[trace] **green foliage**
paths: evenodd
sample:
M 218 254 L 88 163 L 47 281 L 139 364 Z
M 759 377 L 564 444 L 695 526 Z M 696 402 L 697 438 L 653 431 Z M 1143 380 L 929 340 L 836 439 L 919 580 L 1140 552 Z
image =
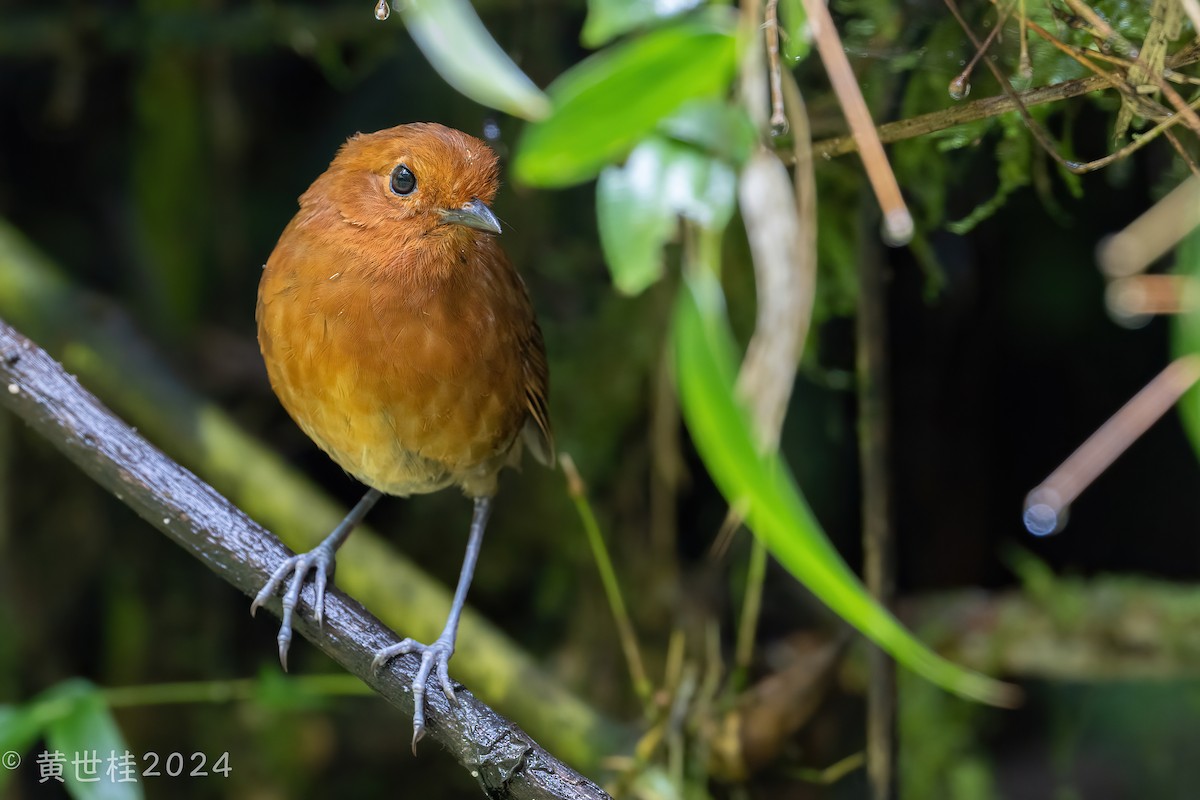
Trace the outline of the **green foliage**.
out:
M 1194 310 L 1188 313 L 1177 315 L 1173 320 L 1171 331 L 1173 354 L 1177 357 L 1200 354 L 1200 311 Z M 1194 385 L 1181 399 L 1177 405 L 1182 422 L 1193 449 L 1200 456 L 1200 385 Z M 1176 249 L 1175 273 L 1200 281 L 1200 229 L 1191 232 Z
M 121 782 L 106 775 L 105 770 L 110 756 L 119 757 L 129 749 L 100 691 L 87 681 L 74 679 L 55 686 L 21 707 L 0 706 L 0 751 L 23 753 L 39 737 L 45 737 L 48 752 L 62 754 L 66 760 L 62 767 L 62 777 L 67 791 L 74 800 L 137 800 L 143 796 L 140 782 Z M 0 769 L 0 789 L 11 772 L 7 769 Z M 72 761 L 77 758 L 81 761 L 78 771 Z M 86 764 L 82 762 L 90 757 L 97 759 Z M 31 759 L 26 766 L 35 767 Z
M 550 106 L 548 99 L 516 65 L 490 35 L 467 0 L 406 0 L 397 4 L 410 34 L 432 65 L 449 84 L 468 97 L 480 103 L 526 119 L 539 119 L 549 114 Z
M 905 746 L 904 757 L 899 762 L 900 796 L 919 798 L 954 798 L 958 800 L 994 800 L 998 797 L 995 777 L 986 753 L 978 741 L 976 733 L 985 714 L 980 707 L 938 691 L 930 684 L 914 680 L 912 676 L 902 674 L 898 676 L 899 686 L 898 729 Z
M 618 36 L 693 9 L 701 4 L 702 0 L 589 0 L 588 12 L 581 35 L 582 44 L 590 48 L 596 48 Z
M 520 180 L 541 186 L 563 186 L 600 175 L 597 187 L 597 214 L 601 242 L 617 288 L 636 294 L 663 276 L 663 246 L 673 237 L 680 217 L 698 230 L 694 259 L 718 268 L 717 238 L 731 217 L 736 190 L 732 168 L 703 149 L 740 163 L 752 145 L 744 115 L 712 99 L 725 92 L 733 73 L 735 50 L 732 28 L 717 16 L 693 16 L 664 26 L 592 57 L 569 71 L 549 89 L 556 107 L 551 116 L 528 127 L 520 142 L 512 168 Z M 963 671 L 928 651 L 875 603 L 826 538 L 781 461 L 759 457 L 733 390 L 733 357 L 728 333 L 713 313 L 724 304 L 715 278 L 701 287 L 697 275 L 681 296 L 675 317 L 674 338 L 681 399 L 690 432 L 707 466 L 731 506 L 746 509 L 748 523 L 775 557 L 831 607 L 909 667 L 946 688 L 977 699 L 1001 703 L 1006 688 L 984 677 Z M 649 135 L 656 127 L 695 146 Z M 685 112 L 669 116 L 690 100 Z M 629 28 L 640 23 L 627 16 Z M 849 251 L 842 262 L 853 265 Z
M 993 703 L 1012 702 L 1011 688 L 951 663 L 932 653 L 872 598 L 827 539 L 783 462 L 775 454 L 763 455 L 756 448 L 748 418 L 734 397 L 735 358 L 732 338 L 725 324 L 723 299 L 714 275 L 694 271 L 685 283 L 674 315 L 673 338 L 681 403 L 688 428 L 708 470 L 730 504 L 744 513 L 747 525 L 780 563 L 839 615 L 890 653 L 897 661 L 945 689 L 968 698 Z
M 995 154 L 997 161 L 998 187 L 991 198 L 978 206 L 963 219 L 946 223 L 947 230 L 961 235 L 968 232 L 981 222 L 995 214 L 1004 204 L 1013 192 L 1028 185 L 1031 179 L 1031 167 L 1033 144 L 1021 118 L 1015 114 L 1008 114 L 999 118 L 1003 139 L 996 145 Z
M 806 12 L 802 0 L 781 0 L 778 7 L 782 55 L 794 63 L 804 60 L 811 50 L 811 39 Z
M 681 217 L 709 230 L 721 231 L 731 218 L 736 202 L 736 177 L 731 167 L 687 145 L 652 136 L 639 144 L 630 155 L 624 166 L 605 168 L 597 183 L 597 217 L 601 243 L 617 289 L 629 294 L 637 294 L 661 277 L 663 269 L 663 247 L 673 236 Z
M 714 157 L 719 158 L 735 166 L 743 165 L 757 143 L 757 131 L 743 108 L 723 100 L 702 99 L 687 102 L 674 113 L 662 119 L 658 127 L 662 134 L 697 147 Z
M 665 117 L 691 99 L 719 96 L 727 90 L 736 62 L 736 44 L 731 19 L 723 14 L 692 16 L 596 54 L 566 72 L 548 88 L 555 107 L 551 116 L 527 127 L 519 142 L 512 166 L 515 177 L 528 184 L 546 187 L 563 187 L 593 178 L 608 164 L 621 159 Z

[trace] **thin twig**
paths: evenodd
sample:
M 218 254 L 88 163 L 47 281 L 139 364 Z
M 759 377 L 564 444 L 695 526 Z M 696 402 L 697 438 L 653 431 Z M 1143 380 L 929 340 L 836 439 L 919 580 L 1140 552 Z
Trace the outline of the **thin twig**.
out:
M 1033 71 L 1032 64 L 1028 49 L 1027 32 L 1026 0 L 1018 0 L 1019 8 L 1019 23 L 1018 27 L 1020 44 L 1019 51 L 1018 71 L 1023 78 L 1028 79 L 1032 77 Z
M 897 121 L 881 124 L 877 130 L 881 143 L 890 143 L 910 139 L 1015 111 L 1019 102 L 1032 107 L 1075 97 L 1106 88 L 1109 82 L 1096 76 L 1092 76 L 1028 90 L 1019 94 L 1016 99 L 1007 95 L 999 95 Z M 814 142 L 813 149 L 815 154 L 826 159 L 848 154 L 857 151 L 857 142 L 850 134 Z
M 950 95 L 956 99 L 963 99 L 969 94 L 971 86 L 970 77 L 976 65 L 1003 30 L 1003 26 L 1013 8 L 1014 3 L 1003 9 L 997 8 L 997 19 L 992 30 L 985 39 L 981 48 L 977 49 L 975 53 L 961 72 L 950 84 Z
M 274 567 L 291 554 L 281 543 L 207 485 L 159 451 L 107 409 L 42 349 L 0 320 L 0 403 L 33 427 L 100 484 L 231 585 L 252 596 L 267 579 Z M 608 796 L 597 786 L 555 759 L 520 729 L 494 712 L 464 688 L 456 692 L 457 705 L 435 691 L 426 700 L 430 713 L 430 736 L 451 752 L 491 796 L 538 798 L 604 798 Z M 324 624 L 319 628 L 305 615 L 298 616 L 294 627 L 307 639 L 405 713 L 412 714 L 411 683 L 419 663 L 415 657 L 406 655 L 378 674 L 370 667 L 375 651 L 400 639 L 355 601 L 333 588 L 326 594 Z M 314 599 L 312 586 L 306 586 L 301 597 L 306 605 Z M 278 615 L 280 600 L 274 597 L 267 606 Z
M 1106 289 L 1106 303 L 1112 315 L 1120 322 L 1130 327 L 1138 327 L 1155 315 L 1193 314 L 1200 305 L 1200 287 L 1193 276 L 1174 274 L 1156 274 L 1152 275 L 1134 275 L 1113 280 Z
M 1135 49 L 1128 40 L 1118 33 L 1089 5 L 1081 0 L 1063 0 L 1073 12 L 1088 23 L 1105 42 L 1116 43 L 1118 47 L 1118 52 L 1125 54 Z
M 772 135 L 781 135 L 788 131 L 788 123 L 784 108 L 781 84 L 781 73 L 778 15 L 778 0 L 767 0 L 765 8 L 765 28 L 771 104 L 770 126 Z
M 1169 409 L 1200 377 L 1200 356 L 1188 355 L 1175 360 L 1132 398 L 1094 433 L 1070 456 L 1027 496 L 1024 517 L 1026 526 L 1032 534 L 1043 536 L 1062 529 L 1070 504 L 1135 441 Z
M 765 546 L 757 537 L 753 537 L 747 570 L 746 585 L 742 607 L 738 623 L 735 649 L 734 666 L 744 677 L 752 664 L 766 571 L 768 553 Z
M 858 148 L 871 185 L 883 214 L 885 234 L 890 245 L 906 244 L 912 238 L 913 222 L 874 126 L 871 116 L 828 9 L 822 0 L 802 0 L 820 56 Z
M 1007 79 L 990 59 L 985 59 L 985 64 L 1004 92 L 1013 102 L 1015 110 L 1019 113 L 1031 134 L 1038 143 L 1058 164 L 1072 172 L 1079 172 L 1080 165 L 1063 157 L 1057 150 L 1049 136 L 1039 123 L 1034 119 Z M 959 10 L 955 0 L 943 0 L 966 35 L 976 48 L 981 46 L 980 41 Z M 1032 25 L 1027 19 L 1027 25 Z
M 1109 278 L 1130 276 L 1143 271 L 1172 248 L 1200 223 L 1200 178 L 1193 177 L 1184 181 L 1122 230 L 1103 241 L 1097 249 L 1097 258 L 1102 272 Z
M 1071 162 L 1070 170 L 1078 175 L 1104 168 L 1112 163 L 1127 157 L 1155 140 L 1157 136 L 1170 129 L 1184 119 L 1182 115 L 1174 115 L 1167 118 L 1139 136 L 1128 144 L 1104 157 L 1085 163 Z M 1193 106 L 1200 107 L 1200 98 L 1193 102 Z
M 864 552 L 864 580 L 868 589 L 883 607 L 891 608 L 894 594 L 894 548 L 891 518 L 891 500 L 889 484 L 890 444 L 887 355 L 886 290 L 878 250 L 867 245 L 858 256 L 858 305 L 855 319 L 859 444 L 862 496 L 862 536 Z M 887 800 L 896 794 L 896 678 L 894 661 L 883 649 L 873 645 L 868 649 L 867 736 L 867 771 L 874 800 Z
M 560 464 L 567 481 L 568 493 L 576 507 L 582 523 L 600 575 L 635 691 L 648 713 L 651 705 L 653 687 L 646 673 L 634 629 L 623 598 L 614 568 L 596 518 L 587 497 L 586 486 L 570 454 L 563 451 L 560 457 Z
M 1089 76 L 1015 93 L 1011 91 L 907 119 L 881 124 L 877 130 L 880 141 L 886 144 L 917 137 L 1018 110 L 1021 104 L 1028 108 L 1080 96 L 1110 87 L 1111 80 L 1098 76 Z M 855 152 L 857 144 L 853 136 L 843 135 L 813 143 L 814 154 L 826 159 Z M 1200 46 L 1187 46 L 1168 59 L 1169 66 L 1176 69 L 1200 61 Z
M 1088 58 L 1079 58 L 1079 49 L 1063 43 L 1033 22 L 1028 22 L 1028 27 L 1052 45 L 1074 59 L 1079 63 L 1109 81 L 1113 87 L 1119 90 L 1130 104 L 1136 105 L 1140 109 L 1151 101 L 1138 93 L 1137 87 L 1124 78 L 1117 78 L 1095 66 Z M 1169 84 L 1159 70 L 1147 75 L 1164 94 L 1194 132 L 1200 134 L 1200 117 Z M 1141 62 L 1136 60 L 1130 67 L 1130 71 L 1137 67 Z M 1167 114 L 1158 114 L 1160 119 Z M 1083 54 L 1092 55 L 1085 50 Z

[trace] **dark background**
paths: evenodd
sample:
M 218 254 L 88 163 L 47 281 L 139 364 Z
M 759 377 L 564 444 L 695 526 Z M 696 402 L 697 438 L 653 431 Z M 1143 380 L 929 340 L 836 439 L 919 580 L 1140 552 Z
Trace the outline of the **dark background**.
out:
M 362 492 L 297 431 L 270 392 L 256 349 L 253 313 L 259 270 L 303 191 L 349 133 L 432 119 L 480 136 L 487 121 L 499 123 L 498 149 L 504 157 L 523 123 L 479 107 L 443 84 L 408 38 L 398 17 L 378 24 L 368 3 L 276 4 L 146 0 L 142 3 L 9 3 L 0 8 L 0 214 L 45 252 L 74 284 L 114 302 L 182 380 L 349 504 Z M 1138 330 L 1121 329 L 1106 314 L 1093 247 L 1145 210 L 1178 171 L 1166 145 L 1154 144 L 1127 164 L 1084 178 L 1079 200 L 1054 183 L 1057 211 L 1027 188 L 966 237 L 928 226 L 942 289 L 906 250 L 886 251 L 898 584 L 903 595 L 1018 588 L 1012 547 L 1022 547 L 1057 573 L 1103 587 L 1113 572 L 1188 587 L 1198 576 L 1200 498 L 1195 454 L 1174 414 L 1160 422 L 1079 499 L 1062 534 L 1034 540 L 1020 526 L 1023 496 L 1169 360 L 1168 324 L 1161 318 Z M 108 686 L 275 676 L 274 618 L 249 619 L 248 603 L 147 526 L 14 420 L 0 416 L 0 452 L 6 484 L 0 509 L 0 703 L 19 703 L 74 675 Z M 551 354 L 552 412 L 560 449 L 571 451 L 586 477 L 652 669 L 661 672 L 668 635 L 699 615 L 719 620 L 729 644 L 748 547 L 744 532 L 725 561 L 713 564 L 706 555 L 726 509 L 684 440 L 691 480 L 674 500 L 679 535 L 667 554 L 654 545 L 649 496 L 650 411 L 661 358 L 669 286 L 630 300 L 613 292 L 596 240 L 592 187 L 536 192 L 507 180 L 494 207 L 508 228 L 503 242 L 529 284 Z M 1199 696 L 1186 668 L 1167 670 L 1159 680 L 1025 677 L 1030 702 L 1017 713 L 972 709 L 906 677 L 900 743 L 906 797 L 1192 797 L 1200 787 L 1194 720 Z M 230 752 L 234 773 L 228 782 L 146 783 L 150 797 L 474 796 L 470 779 L 432 747 L 408 754 L 408 720 L 370 696 L 275 703 L 259 701 L 122 709 L 116 716 L 133 750 Z M 531 464 L 506 478 L 470 601 L 594 705 L 633 724 L 639 717 L 595 571 L 561 477 Z M 845 387 L 853 364 L 853 325 L 827 297 L 784 432 L 784 452 L 828 532 L 852 564 L 860 563 L 855 398 Z M 853 678 L 842 680 L 779 762 L 742 789 L 712 788 L 721 797 L 865 797 L 861 770 L 827 790 L 797 779 L 795 767 L 822 767 L 862 748 L 861 702 Z M 583 4 L 530 1 L 476 3 L 493 35 L 541 87 L 579 59 Z M 448 493 L 381 504 L 371 523 L 432 574 L 449 583 L 457 572 L 470 504 Z M 953 164 L 945 219 L 960 218 L 995 189 L 994 138 L 930 156 Z M 830 617 L 780 570 L 770 570 L 760 638 L 764 646 L 810 624 L 832 630 Z M 850 157 L 819 167 L 822 219 L 864 225 Z M 1106 112 L 1080 101 L 1073 120 L 1078 151 L 1100 155 L 1106 147 Z M 819 130 L 837 125 L 817 60 L 799 67 Z M 27 764 L 7 791 L 11 798 L 55 797 Z M 336 670 L 304 642 L 296 643 L 293 675 Z M 916 27 L 941 23 L 931 9 L 905 8 Z M 900 76 L 881 105 L 895 109 L 909 78 Z M 887 72 L 887 59 L 860 56 L 856 67 Z M 749 302 L 733 303 L 735 322 L 750 318 Z M 945 69 L 932 55 L 920 68 Z

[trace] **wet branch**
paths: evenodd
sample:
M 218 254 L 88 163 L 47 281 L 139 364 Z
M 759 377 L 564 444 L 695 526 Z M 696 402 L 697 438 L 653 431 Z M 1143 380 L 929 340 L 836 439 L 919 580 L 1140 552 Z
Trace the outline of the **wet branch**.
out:
M 43 350 L 0 319 L 0 405 L 10 409 L 106 489 L 233 586 L 252 596 L 266 580 L 272 567 L 291 554 L 280 542 L 202 481 L 163 454 L 101 404 Z M 440 692 L 432 692 L 426 700 L 430 715 L 429 736 L 447 749 L 478 781 L 489 797 L 586 799 L 609 797 L 597 786 L 553 757 L 521 730 L 464 689 L 457 692 L 459 704 L 453 707 Z M 414 710 L 409 690 L 418 659 L 405 655 L 377 675 L 369 668 L 375 651 L 400 639 L 360 605 L 334 589 L 327 595 L 324 626 L 318 630 L 304 614 L 296 620 L 296 631 L 408 715 Z M 312 588 L 305 587 L 301 604 L 311 608 Z M 275 597 L 266 607 L 278 615 L 280 599 Z

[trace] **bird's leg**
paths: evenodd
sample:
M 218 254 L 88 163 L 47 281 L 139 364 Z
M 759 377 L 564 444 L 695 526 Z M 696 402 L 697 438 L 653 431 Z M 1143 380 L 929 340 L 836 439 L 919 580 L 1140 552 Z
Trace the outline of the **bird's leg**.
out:
M 469 539 L 456 590 L 443 632 L 431 645 L 425 645 L 410 638 L 379 651 L 372 662 L 373 669 L 378 670 L 395 656 L 411 653 L 421 655 L 421 664 L 412 686 L 414 705 L 414 732 L 412 744 L 415 753 L 416 744 L 425 734 L 425 717 L 424 700 L 430 675 L 436 669 L 437 679 L 447 697 L 453 702 L 457 702 L 448 673 L 448 662 L 454 651 L 458 625 L 481 548 L 484 533 L 491 510 L 491 497 L 478 497 L 475 501 Z
M 345 541 L 353 529 L 382 496 L 381 491 L 371 488 L 329 535 L 318 545 L 306 553 L 290 557 L 279 566 L 252 602 L 251 615 L 273 595 L 285 579 L 292 576 L 282 603 L 282 621 L 277 639 L 281 664 L 287 671 L 287 655 L 292 637 L 292 618 L 305 579 L 309 571 L 314 571 L 315 591 L 314 617 L 318 625 L 322 625 L 325 589 L 334 572 L 336 551 Z

